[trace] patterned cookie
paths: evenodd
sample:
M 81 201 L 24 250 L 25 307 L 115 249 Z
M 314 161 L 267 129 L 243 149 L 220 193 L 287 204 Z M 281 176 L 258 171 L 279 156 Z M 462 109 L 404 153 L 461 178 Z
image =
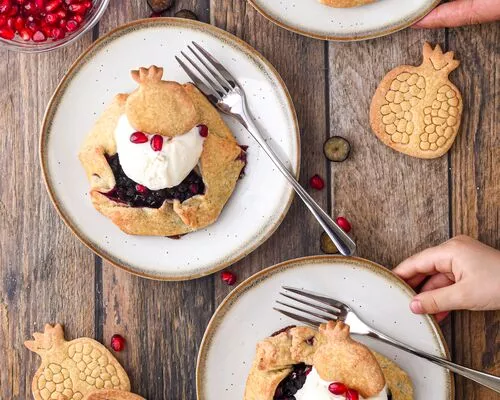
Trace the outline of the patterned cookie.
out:
M 97 389 L 118 389 L 130 392 L 130 382 L 126 373 L 118 362 L 104 346 L 95 340 L 87 338 L 80 338 L 69 342 L 65 340 L 62 326 L 58 324 L 54 326 L 47 324 L 43 333 L 34 333 L 35 341 L 26 341 L 25 346 L 42 357 L 41 365 L 35 374 L 32 383 L 33 396 L 35 400 L 82 400 L 88 393 Z
M 83 400 L 145 400 L 144 398 L 135 394 L 129 392 L 118 390 L 112 390 L 100 389 L 102 390 L 97 390 L 90 393 Z
M 382 142 L 396 150 L 414 157 L 429 159 L 440 157 L 449 150 L 455 139 L 459 129 L 462 110 L 462 96 L 454 84 L 449 81 L 448 75 L 459 66 L 459 61 L 454 59 L 454 52 L 443 53 L 438 44 L 433 50 L 430 44 L 425 43 L 423 50 L 423 64 L 417 67 L 404 65 L 397 67 L 388 73 L 378 87 L 371 103 L 370 116 L 371 127 Z

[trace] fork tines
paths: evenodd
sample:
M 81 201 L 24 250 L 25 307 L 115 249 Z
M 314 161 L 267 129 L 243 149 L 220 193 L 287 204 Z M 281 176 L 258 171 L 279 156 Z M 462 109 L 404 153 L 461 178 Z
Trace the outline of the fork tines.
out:
M 302 297 L 294 296 L 285 292 L 280 292 L 281 295 L 299 304 L 300 305 L 287 303 L 277 300 L 276 303 L 280 305 L 300 312 L 307 315 L 305 316 L 289 311 L 274 307 L 275 310 L 291 318 L 315 327 L 317 327 L 323 322 L 331 320 L 344 320 L 349 310 L 348 306 L 338 301 L 312 292 L 291 287 L 282 286 L 287 291 Z
M 208 96 L 214 96 L 211 100 L 220 101 L 224 96 L 237 87 L 237 82 L 225 67 L 206 50 L 197 43 L 193 41 L 191 46 L 187 46 L 194 58 L 181 50 L 181 54 L 187 62 L 176 56 L 176 60 L 197 87 Z

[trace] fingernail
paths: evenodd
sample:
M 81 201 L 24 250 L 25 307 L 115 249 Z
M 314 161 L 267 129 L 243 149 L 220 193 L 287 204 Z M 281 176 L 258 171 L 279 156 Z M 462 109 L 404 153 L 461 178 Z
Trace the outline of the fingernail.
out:
M 423 306 L 422 308 L 422 303 L 418 300 L 413 300 L 410 304 L 410 308 L 412 312 L 416 314 L 420 314 L 424 313 Z

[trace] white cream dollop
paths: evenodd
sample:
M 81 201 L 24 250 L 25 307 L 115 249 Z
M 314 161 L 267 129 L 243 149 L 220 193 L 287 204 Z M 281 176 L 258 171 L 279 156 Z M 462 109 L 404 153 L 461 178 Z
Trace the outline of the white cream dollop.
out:
M 199 128 L 195 127 L 184 134 L 171 138 L 163 137 L 163 146 L 161 151 L 154 151 L 151 147 L 151 139 L 153 135 L 147 134 L 149 140 L 145 143 L 135 144 L 130 141 L 130 136 L 136 131 L 131 125 L 126 115 L 122 115 L 119 119 L 115 132 L 115 138 L 119 160 L 125 174 L 134 181 L 152 190 L 158 190 L 173 187 L 181 183 L 195 167 L 198 163 L 202 152 L 204 139 L 199 133 Z
M 345 395 L 335 395 L 330 392 L 328 388 L 331 382 L 327 382 L 321 378 L 314 367 L 309 374 L 308 374 L 304 385 L 295 395 L 296 400 L 335 400 L 340 399 L 345 400 Z M 365 399 L 360 396 L 360 400 L 387 400 L 387 389 L 385 386 L 384 389 L 376 396 Z

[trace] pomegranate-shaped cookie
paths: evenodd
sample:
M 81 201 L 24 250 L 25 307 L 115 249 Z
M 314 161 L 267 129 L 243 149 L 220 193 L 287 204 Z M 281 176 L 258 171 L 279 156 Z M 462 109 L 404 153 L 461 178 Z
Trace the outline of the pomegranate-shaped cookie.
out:
M 42 362 L 33 379 L 32 386 L 33 395 L 35 400 L 81 400 L 89 393 L 97 389 L 117 389 L 125 391 L 130 391 L 130 382 L 126 373 L 118 362 L 104 346 L 95 340 L 87 338 L 80 338 L 69 342 L 65 340 L 62 326 L 58 324 L 52 326 L 47 324 L 43 333 L 34 333 L 35 340 L 25 342 L 25 346 L 32 351 L 40 355 Z
M 382 142 L 396 150 L 414 157 L 429 159 L 440 157 L 449 150 L 454 141 L 459 129 L 463 105 L 461 94 L 454 84 L 449 81 L 448 74 L 459 66 L 459 61 L 454 59 L 454 52 L 443 53 L 438 44 L 433 50 L 429 43 L 425 43 L 423 50 L 423 62 L 419 67 L 405 65 L 397 67 L 387 74 L 377 89 L 371 104 L 370 115 L 370 122 L 373 130 Z

